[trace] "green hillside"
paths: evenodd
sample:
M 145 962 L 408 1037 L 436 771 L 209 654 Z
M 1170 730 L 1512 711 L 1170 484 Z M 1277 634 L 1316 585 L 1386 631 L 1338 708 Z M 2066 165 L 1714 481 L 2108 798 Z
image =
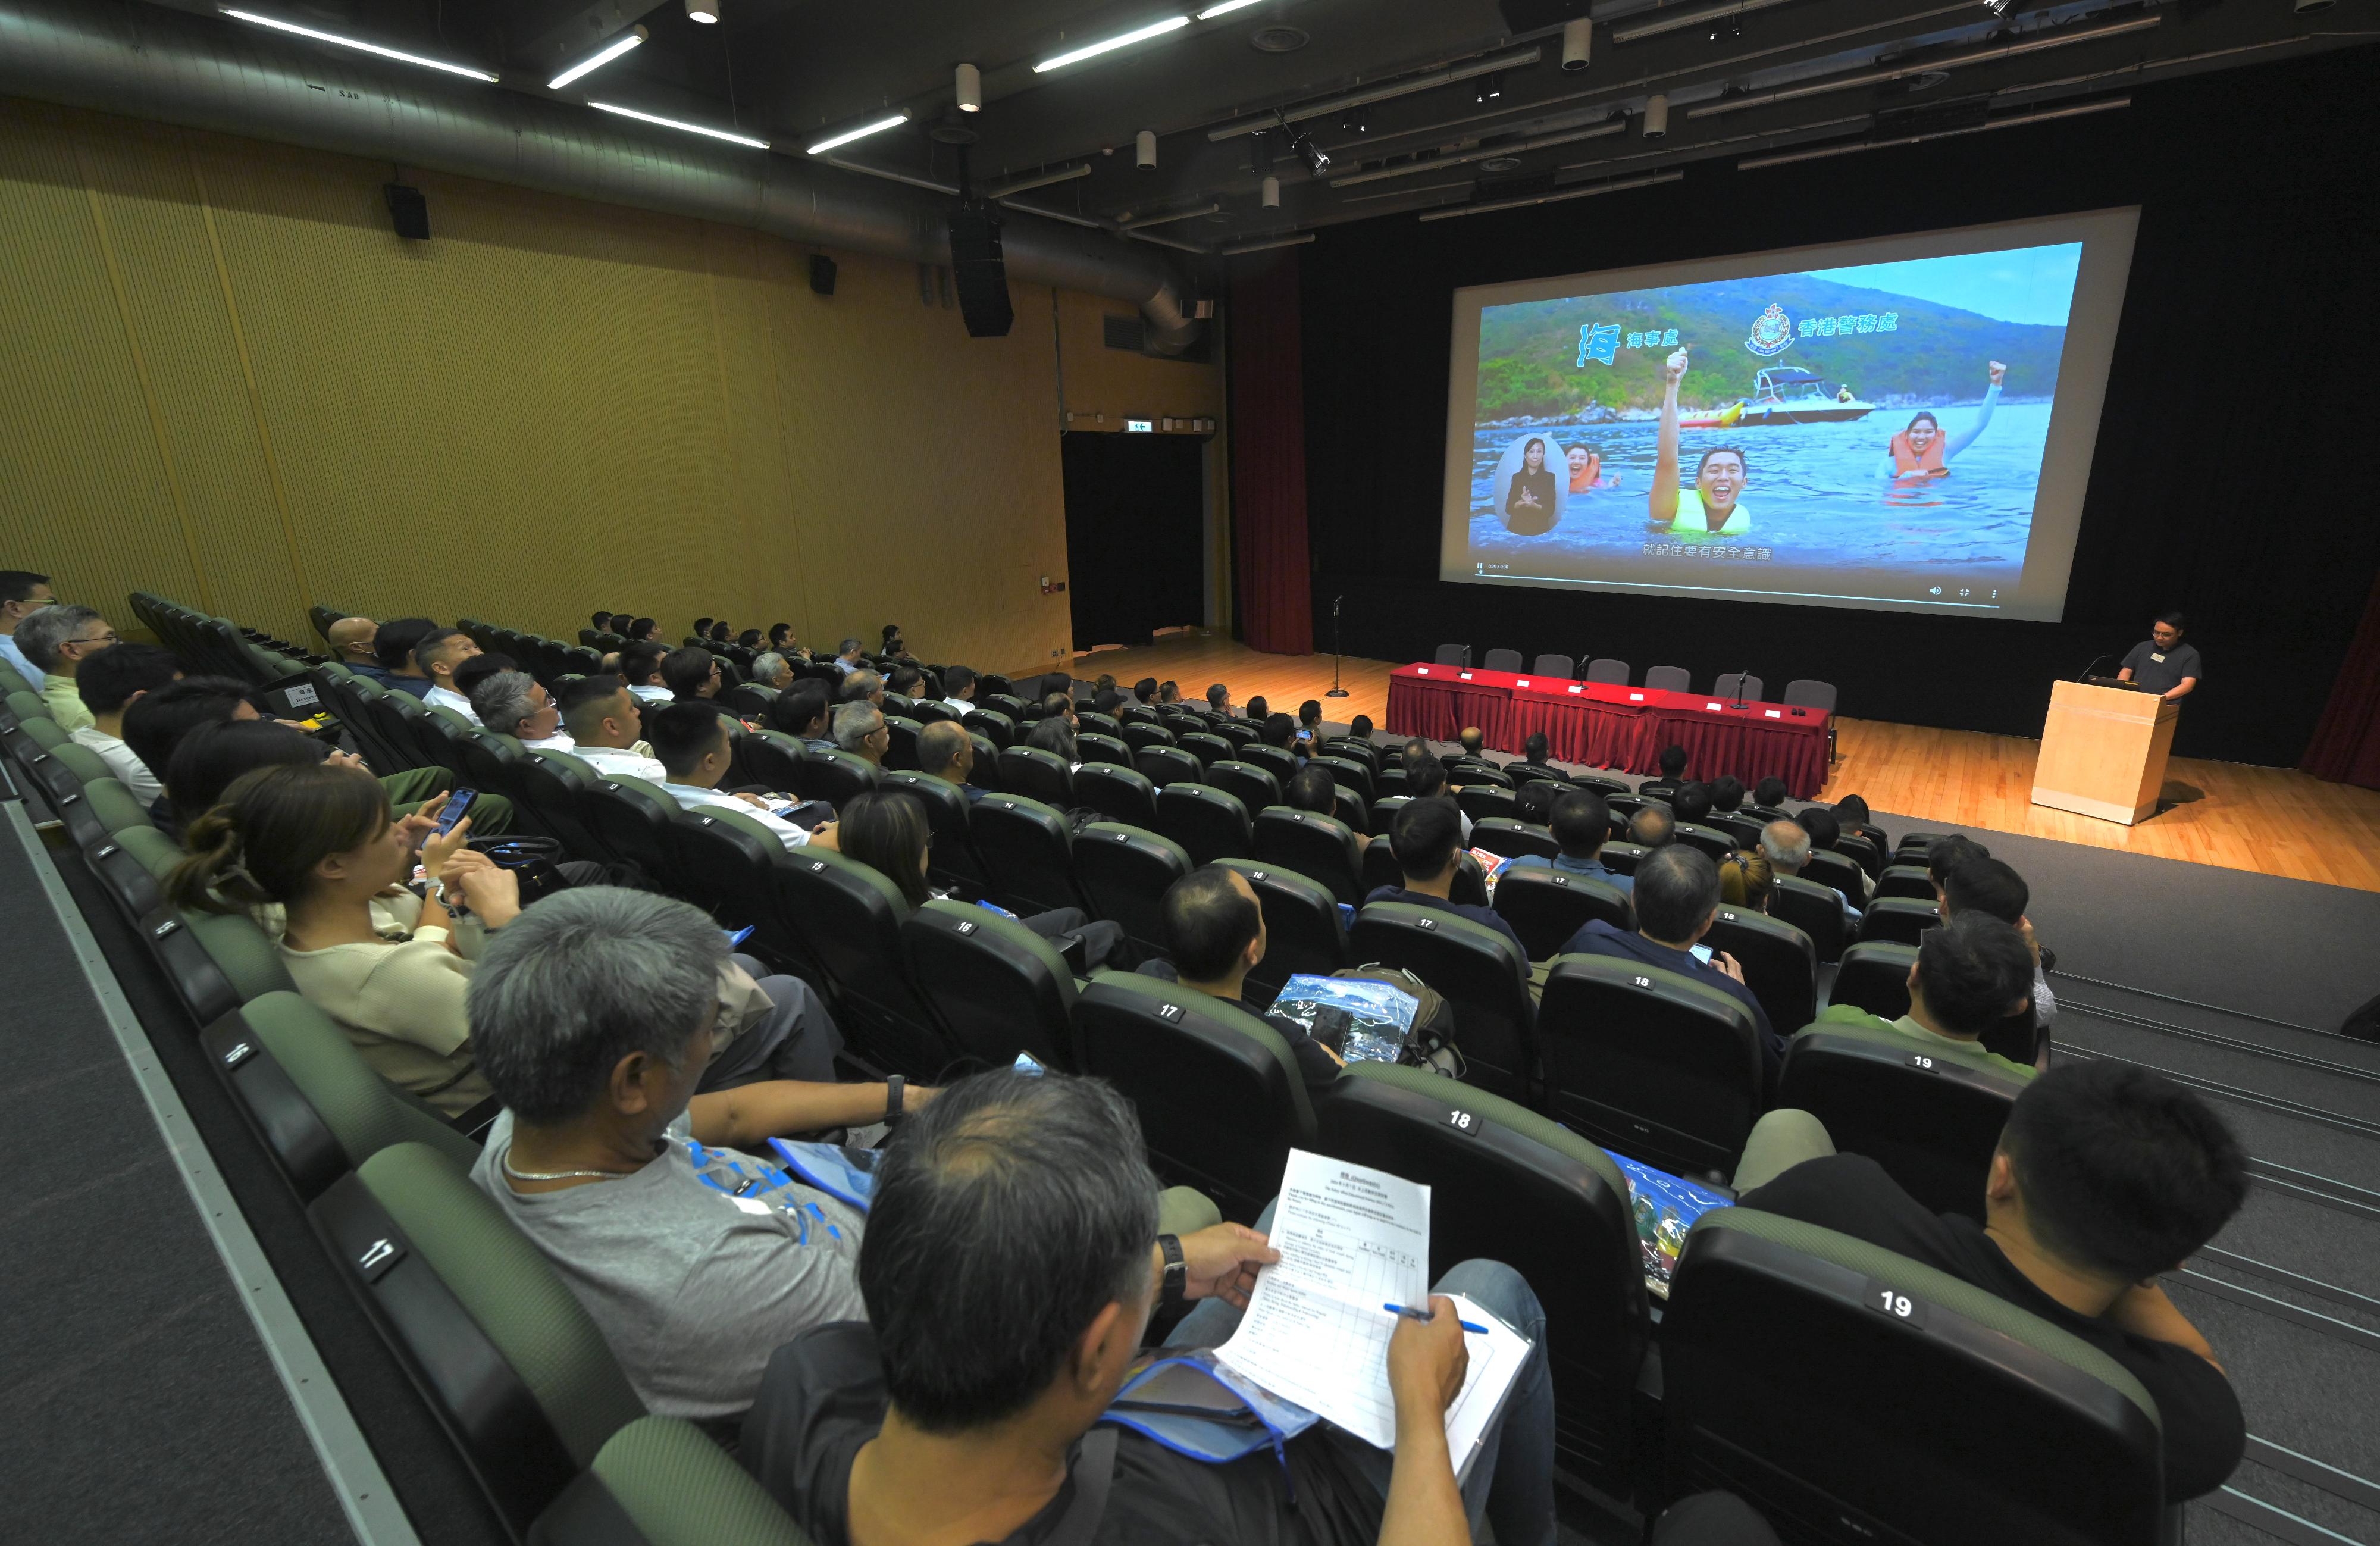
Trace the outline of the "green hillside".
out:
M 1482 312 L 1477 416 L 1480 420 L 1564 417 L 1586 407 L 1655 408 L 1659 405 L 1667 347 L 1624 347 L 1628 333 L 1676 331 L 1692 357 L 1681 400 L 1690 408 L 1722 407 L 1752 393 L 1755 371 L 1769 364 L 1800 366 L 1876 402 L 1895 396 L 1928 401 L 1972 401 L 1986 385 L 1985 361 L 1997 358 L 2010 366 L 2004 390 L 2019 396 L 2045 396 L 2053 392 L 2065 331 L 2062 326 L 2009 323 L 1918 298 L 1795 275 L 1492 307 Z M 1897 312 L 1897 331 L 1831 337 L 1800 337 L 1802 317 L 1888 312 Z M 1753 322 L 1773 302 L 1798 324 L 1791 347 L 1770 360 L 1744 347 Z M 1577 365 L 1580 328 L 1586 323 L 1620 325 L 1622 344 L 1611 364 Z

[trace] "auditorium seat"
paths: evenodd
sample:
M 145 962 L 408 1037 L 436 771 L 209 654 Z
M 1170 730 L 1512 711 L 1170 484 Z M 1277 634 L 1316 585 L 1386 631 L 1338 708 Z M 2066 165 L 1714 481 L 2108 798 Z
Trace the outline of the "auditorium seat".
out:
M 1880 874 L 1884 865 L 1883 854 L 1876 842 L 1862 834 L 1844 833 L 1840 835 L 1833 846 L 1834 851 L 1852 859 L 1872 882 Z
M 1350 758 L 1360 761 L 1372 774 L 1377 774 L 1383 765 L 1384 749 L 1372 741 L 1349 736 L 1331 736 L 1323 743 L 1323 749 L 1330 755 Z
M 1849 941 L 1849 929 L 1843 918 L 1840 895 L 1822 883 L 1798 876 L 1777 875 L 1772 882 L 1768 910 L 1772 915 L 1798 928 L 1811 939 L 1818 961 L 1823 964 L 1840 960 Z
M 1089 909 L 1074 879 L 1067 820 L 1061 810 L 1031 798 L 1002 793 L 986 796 L 973 803 L 970 826 L 976 854 L 982 863 L 992 901 L 1025 915 L 1070 907 Z
M 1468 783 L 1456 790 L 1456 803 L 1475 822 L 1493 818 L 1518 821 L 1520 814 L 1519 801 L 1513 790 L 1489 783 Z
M 1073 777 L 1067 761 L 1050 751 L 1032 747 L 1012 746 L 1001 751 L 998 761 L 1000 785 L 1003 791 L 1034 799 L 1063 810 L 1075 805 Z
M 885 720 L 889 744 L 883 757 L 882 770 L 916 771 L 919 765 L 917 743 L 923 725 L 918 720 L 904 715 L 888 715 Z
M 792 862 L 778 834 L 756 821 L 754 813 L 720 805 L 674 811 L 666 825 L 671 877 L 689 898 L 704 907 L 730 933 L 750 926 L 757 931 L 746 948 L 756 956 L 802 959 L 808 930 L 796 915 L 783 908 L 775 870 L 781 862 Z
M 1250 857 L 1253 846 L 1253 831 L 1247 807 L 1240 797 L 1220 787 L 1197 783 L 1173 783 L 1160 789 L 1157 797 L 1157 830 L 1180 844 L 1200 866 L 1220 858 Z
M 1755 818 L 1715 812 L 1707 819 L 1706 825 L 1728 835 L 1739 849 L 1751 851 L 1759 849 L 1761 834 L 1766 823 Z
M 1633 794 L 1631 787 L 1623 781 L 1608 775 L 1590 773 L 1581 773 L 1568 775 L 1569 782 L 1577 787 L 1594 792 L 1606 797 Z
M 1105 765 L 1129 769 L 1134 766 L 1134 749 L 1122 739 L 1111 735 L 1100 733 L 1085 733 L 1077 736 L 1077 755 L 1084 766 Z
M 1921 861 L 1915 864 L 1897 863 L 1886 867 L 1876 880 L 1873 894 L 1874 898 L 1878 900 L 1896 897 L 1933 901 L 1937 895 L 1930 873 Z
M 1488 670 L 1517 674 L 1523 670 L 1523 657 L 1518 650 L 1505 649 L 1493 649 L 1487 651 L 1484 661 L 1484 668 Z
M 1401 766 L 1385 766 L 1376 775 L 1374 781 L 1376 793 L 1373 807 L 1376 816 L 1380 801 L 1408 796 L 1409 785 L 1406 774 Z
M 1826 849 L 1813 848 L 1801 877 L 1830 887 L 1855 907 L 1863 907 L 1864 877 L 1856 862 L 1846 856 Z
M 826 800 L 839 810 L 850 798 L 876 788 L 880 772 L 878 766 L 852 751 L 838 750 L 807 751 L 801 766 L 806 786 L 798 792 L 807 799 Z
M 1961 1213 L 1983 1223 L 1985 1186 L 2002 1129 L 2025 1080 L 1946 1055 L 1934 1055 L 1920 1042 L 1899 1031 L 1848 1025 L 1819 1025 L 1792 1038 L 1779 1089 L 1777 1105 L 1811 1112 L 1825 1126 L 1836 1150 L 1872 1158 L 1929 1211 Z
M 579 793 L 578 815 L 616 861 L 636 867 L 651 883 L 674 892 L 674 870 L 667 826 L 679 809 L 674 798 L 655 785 L 626 775 L 596 778 Z
M 1235 760 L 1236 747 L 1221 736 L 1203 729 L 1180 732 L 1176 738 L 1177 745 L 1193 757 L 1201 770 L 1210 767 L 1220 761 Z
M 1815 1018 L 1817 958 L 1811 938 L 1792 923 L 1759 911 L 1723 903 L 1702 943 L 1734 958 L 1742 968 L 1745 983 L 1761 1004 L 1772 1028 L 1785 1036 Z
M 1402 871 L 1394 857 L 1390 839 L 1384 834 L 1376 834 L 1373 842 L 1363 849 L 1360 863 L 1360 877 L 1365 895 L 1384 886 L 1401 888 L 1403 883 Z M 1376 823 L 1381 820 L 1376 814 Z
M 1502 768 L 1483 759 L 1462 757 L 1449 762 L 1449 782 L 1454 786 L 1488 785 L 1506 790 L 1514 790 L 1518 784 L 1513 775 Z
M 1560 957 L 1547 979 L 1538 1016 L 1548 1112 L 1593 1141 L 1655 1167 L 1689 1177 L 1729 1176 L 1763 1103 L 1763 1065 L 1756 1022 L 1741 1001 L 1682 974 L 1614 957 L 1581 955 Z
M 1257 727 L 1243 720 L 1221 718 L 1212 721 L 1214 733 L 1230 743 L 1234 749 L 1235 753 L 1262 741 Z
M 982 865 L 974 852 L 969 827 L 970 804 L 958 785 L 941 778 L 908 769 L 882 773 L 878 785 L 879 792 L 904 792 L 919 800 L 927 812 L 930 828 L 929 875 L 938 885 L 960 887 L 971 897 L 981 894 L 986 884 Z
M 1112 715 L 1086 708 L 1078 710 L 1076 714 L 1078 734 L 1096 734 L 1115 739 L 1121 733 L 1121 723 Z
M 1950 834 L 1932 832 L 1905 832 L 1895 845 L 1891 861 L 1896 865 L 1914 864 L 1924 868 L 1927 863 L 1926 852 L 1932 844 Z
M 1016 741 L 1016 722 L 1010 715 L 990 709 L 975 709 L 963 715 L 962 724 L 965 728 L 989 739 L 998 748 L 1005 749 Z
M 683 1419 L 649 1415 L 625 1426 L 604 1443 L 590 1467 L 575 1479 L 539 1518 L 528 1536 L 528 1546 L 813 1546 L 810 1539 L 733 1457 L 698 1426 Z
M 1092 916 L 1122 926 L 1134 951 L 1134 962 L 1165 954 L 1160 905 L 1167 890 L 1193 868 L 1188 851 L 1174 841 L 1143 826 L 1114 822 L 1092 822 L 1074 834 L 1071 847 L 1075 877 Z
M 1071 1018 L 1076 993 L 1075 979 L 1056 948 L 1023 923 L 971 904 L 931 899 L 900 926 L 902 959 L 956 1054 L 987 1068 L 1010 1064 L 1020 1051 L 1052 1067 L 1074 1067 Z
M 1590 682 L 1625 686 L 1630 680 L 1632 668 L 1629 663 L 1613 658 L 1596 658 L 1589 663 L 1584 679 Z
M 1038 707 L 1038 698 L 1029 700 L 1002 688 L 992 688 L 987 686 L 990 678 L 985 678 L 976 701 L 982 705 L 980 712 L 997 712 L 1006 717 L 1012 725 L 1025 722 L 1028 707 Z
M 315 1199 L 308 1211 L 382 1335 L 400 1352 L 509 1528 L 521 1533 L 619 1430 L 645 1416 L 644 1407 L 586 1310 L 532 1243 L 510 1223 L 454 1159 L 421 1143 L 405 1142 L 382 1150 Z
M 1356 959 L 1408 968 L 1439 992 L 1452 1008 L 1463 1080 L 1517 1100 L 1528 1099 L 1536 1076 L 1536 1006 L 1529 992 L 1529 963 L 1522 949 L 1499 931 L 1440 909 L 1397 902 L 1374 902 L 1362 907 L 1350 932 L 1350 948 Z
M 1890 1021 L 1907 1015 L 1910 1004 L 1908 979 L 1919 953 L 1913 944 L 1886 942 L 1862 942 L 1844 950 L 1828 992 L 1829 1004 L 1850 1004 Z
M 1309 760 L 1309 765 L 1319 766 L 1330 773 L 1335 785 L 1354 792 L 1367 803 L 1375 797 L 1374 769 L 1368 761 L 1334 752 L 1326 748 Z
M 1251 812 L 1281 803 L 1284 779 L 1272 768 L 1241 759 L 1230 759 L 1208 764 L 1201 783 L 1232 795 Z
M 1509 858 L 1531 856 L 1552 858 L 1560 856 L 1560 846 L 1548 828 L 1512 817 L 1495 816 L 1475 821 L 1469 846 Z
M 1464 666 L 1468 664 L 1471 647 L 1459 643 L 1443 643 L 1437 647 L 1432 663 L 1437 665 L 1452 666 Z
M 1683 693 L 1691 691 L 1691 676 L 1685 667 L 1665 666 L 1647 667 L 1643 686 L 1648 690 L 1659 690 Z
M 1153 747 L 1141 749 L 1135 755 L 1135 766 L 1158 790 L 1174 783 L 1196 784 L 1205 781 L 1206 770 L 1199 758 L 1189 749 L 1180 747 Z
M 1515 1102 L 1418 1068 L 1358 1062 L 1314 1102 L 1321 1153 L 1384 1170 L 1431 1188 L 1428 1273 L 1434 1278 L 1463 1260 L 1490 1259 L 1511 1265 L 1530 1284 L 1546 1313 L 1548 1352 L 1556 1397 L 1557 1461 L 1572 1475 L 1616 1495 L 1627 1495 L 1633 1449 L 1631 1417 L 1649 1331 L 1641 1252 L 1626 1179 L 1604 1150 Z
M 734 770 L 729 778 L 730 787 L 754 785 L 774 792 L 799 794 L 806 781 L 802 767 L 808 751 L 801 742 L 778 731 L 763 729 L 734 737 L 732 749 Z
M 1706 825 L 1682 822 L 1675 824 L 1674 834 L 1676 841 L 1699 850 L 1716 861 L 1726 858 L 1735 852 L 1737 845 L 1732 834 Z
M 1122 730 L 1122 739 L 1135 752 L 1150 746 L 1172 746 L 1177 744 L 1176 733 L 1158 724 L 1133 721 L 1123 724 Z
M 1266 956 L 1246 976 L 1269 999 L 1289 977 L 1301 973 L 1329 976 L 1352 964 L 1346 930 L 1336 896 L 1329 886 L 1301 872 L 1255 860 L 1235 858 L 1218 861 L 1244 875 L 1258 899 L 1267 935 Z
M 201 1042 L 235 1102 L 302 1202 L 311 1201 L 339 1177 L 390 1145 L 409 1141 L 428 1144 L 467 1168 L 478 1158 L 479 1147 L 431 1107 L 387 1080 L 367 1065 L 336 1021 L 295 992 L 274 992 L 258 997 L 214 1020 L 201 1032 Z
M 1571 679 L 1574 677 L 1575 666 L 1572 656 L 1556 653 L 1542 653 L 1536 656 L 1531 667 L 1531 674 L 1536 676 Z
M 1185 987 L 1135 974 L 1105 970 L 1080 992 L 1074 1013 L 1074 1040 L 1079 1071 L 1109 1081 L 1135 1105 L 1152 1163 L 1169 1183 L 1191 1186 L 1213 1198 L 1227 1220 L 1251 1224 L 1280 1187 L 1290 1148 L 1315 1148 L 1315 1117 L 1293 1053 L 1276 1031 L 1245 1009 Z
M 1606 868 L 1617 873 L 1633 875 L 1638 862 L 1648 850 L 1644 846 L 1616 838 L 1607 842 L 1597 856 Z
M 1148 777 L 1134 769 L 1087 761 L 1073 777 L 1075 801 L 1112 821 L 1142 828 L 1154 828 L 1156 788 Z
M 1238 760 L 1269 773 L 1283 787 L 1299 772 L 1299 765 L 1294 755 L 1289 751 L 1269 744 L 1256 744 L 1239 748 Z M 1216 770 L 1209 768 L 1209 781 L 1213 780 Z
M 1252 822 L 1252 852 L 1254 859 L 1298 873 L 1325 886 L 1339 903 L 1358 904 L 1365 894 L 1356 829 L 1340 819 L 1273 804 L 1257 811 Z
M 168 984 L 195 1024 L 204 1026 L 234 1008 L 265 993 L 296 990 L 273 940 L 245 916 L 179 910 L 168 905 L 161 907 L 142 919 L 138 929 Z
M 1732 701 L 1742 700 L 1759 701 L 1764 700 L 1765 682 L 1761 677 L 1745 673 L 1730 673 L 1717 676 L 1712 690 L 1714 696 Z
M 606 846 L 583 820 L 584 792 L 598 777 L 592 767 L 571 754 L 555 751 L 535 750 L 525 752 L 515 773 L 522 795 L 518 803 L 522 815 L 539 831 L 557 838 L 571 858 L 600 861 L 607 858 Z
M 2144 1546 L 2180 1539 L 2180 1514 L 2162 1503 L 2162 1444 L 2154 1404 L 2131 1375 L 2106 1354 L 1988 1291 L 1852 1236 L 1742 1207 L 1710 1211 L 1693 1228 L 1675 1273 L 1661 1331 L 1666 1472 L 1660 1500 L 1716 1487 L 1757 1499 L 1773 1520 L 1808 1522 L 1792 1539 L 1832 1541 L 1926 1541 L 1931 1546 Z
M 163 876 L 183 858 L 181 849 L 160 831 L 145 823 L 110 834 L 106 838 L 84 850 L 86 863 L 127 922 L 134 925 L 163 904 Z
M 1859 943 L 1889 942 L 1915 945 L 1925 931 L 1941 923 L 1938 907 L 1931 900 L 1894 897 L 1871 903 L 1864 912 L 1856 936 Z
M 783 915 L 794 922 L 830 980 L 833 1017 L 853 1048 L 877 1067 L 927 1080 L 949 1063 L 951 1054 L 917 980 L 904 968 L 900 927 L 913 910 L 892 882 L 872 867 L 834 851 L 808 848 L 771 869 Z
M 1585 923 L 1599 918 L 1626 932 L 1634 930 L 1628 896 L 1604 881 L 1546 868 L 1507 869 L 1498 883 L 1493 906 L 1520 936 L 1531 961 L 1550 960 Z

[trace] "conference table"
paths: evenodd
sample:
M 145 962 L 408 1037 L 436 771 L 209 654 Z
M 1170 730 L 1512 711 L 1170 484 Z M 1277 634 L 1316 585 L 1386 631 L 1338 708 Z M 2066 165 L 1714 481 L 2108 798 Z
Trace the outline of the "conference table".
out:
M 1785 781 L 1791 798 L 1806 799 L 1816 797 L 1828 776 L 1828 712 L 1762 701 L 1742 706 L 1723 697 L 1415 662 L 1390 672 L 1385 727 L 1393 734 L 1452 742 L 1464 726 L 1477 726 L 1488 749 L 1519 753 L 1531 734 L 1544 733 L 1551 760 L 1635 773 L 1657 773 L 1661 751 L 1672 743 L 1686 749 L 1690 773 L 1705 779 L 1731 773 L 1749 786 L 1772 774 Z

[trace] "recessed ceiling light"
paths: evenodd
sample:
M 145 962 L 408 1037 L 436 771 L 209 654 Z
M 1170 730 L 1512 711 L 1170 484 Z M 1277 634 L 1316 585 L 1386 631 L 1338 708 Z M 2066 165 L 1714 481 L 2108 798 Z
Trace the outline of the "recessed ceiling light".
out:
M 807 147 L 809 154 L 819 154 L 907 122 L 909 116 L 905 113 L 898 113 L 854 128 Z
M 589 103 L 589 107 L 656 125 L 761 150 L 770 149 L 769 142 L 737 133 L 665 117 L 627 107 L 598 101 Z
M 1061 55 L 1034 66 L 1035 73 L 1045 73 L 1170 32 L 1189 25 L 1192 18 L 1185 15 L 1176 15 L 1136 30 Z
M 369 53 L 385 58 L 490 82 L 497 82 L 499 76 L 479 68 L 409 54 L 352 38 L 238 9 L 225 7 L 222 13 L 237 19 L 328 43 Z
M 1250 38 L 1251 46 L 1258 51 L 1272 54 L 1284 54 L 1305 48 L 1310 41 L 1310 35 L 1299 28 L 1283 25 L 1273 25 L 1258 29 Z
M 567 69 L 549 81 L 549 90 L 558 90 L 632 51 L 647 40 L 647 30 L 639 26 L 631 29 L 593 55 Z
M 685 0 L 685 7 L 690 20 L 704 24 L 715 24 L 719 19 L 719 0 Z
M 1485 172 L 1493 173 L 1503 173 L 1518 169 L 1523 164 L 1521 158 L 1514 156 L 1498 156 L 1480 163 L 1480 169 Z

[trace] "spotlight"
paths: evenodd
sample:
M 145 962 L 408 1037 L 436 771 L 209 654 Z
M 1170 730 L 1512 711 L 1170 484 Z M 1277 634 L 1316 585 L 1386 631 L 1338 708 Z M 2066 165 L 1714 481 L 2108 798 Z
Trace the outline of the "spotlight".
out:
M 1144 128 L 1135 134 L 1135 167 L 1144 173 L 1156 171 L 1158 159 L 1157 138 L 1153 130 Z
M 1590 67 L 1592 49 L 1592 19 L 1586 17 L 1579 17 L 1565 23 L 1562 31 L 1561 68 L 1568 72 L 1583 71 Z
M 1278 209 L 1281 203 L 1281 191 L 1279 179 L 1275 177 L 1268 175 L 1261 181 L 1261 206 L 1267 209 Z
M 1648 98 L 1642 119 L 1641 137 L 1646 140 L 1658 140 L 1666 137 L 1669 114 L 1669 103 L 1666 94 L 1657 93 Z
M 981 79 L 978 66 L 962 62 L 955 67 L 954 77 L 955 103 L 960 112 L 974 113 L 981 111 Z
M 1305 161 L 1312 174 L 1318 177 L 1321 177 L 1332 164 L 1330 156 L 1315 142 L 1310 135 L 1299 135 L 1291 140 L 1291 150 Z
M 690 20 L 704 24 L 715 24 L 719 19 L 719 0 L 684 0 L 685 7 Z
M 1480 78 L 1475 89 L 1475 103 L 1482 105 L 1500 98 L 1503 93 L 1501 72 L 1496 71 Z

